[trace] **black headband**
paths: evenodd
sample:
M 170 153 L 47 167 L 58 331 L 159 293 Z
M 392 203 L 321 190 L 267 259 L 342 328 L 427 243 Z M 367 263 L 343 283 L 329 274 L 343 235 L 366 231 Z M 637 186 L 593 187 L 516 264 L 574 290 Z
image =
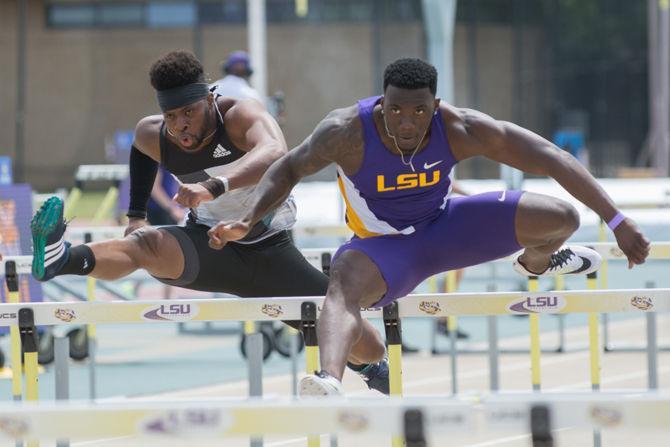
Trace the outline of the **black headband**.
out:
M 157 91 L 157 98 L 160 108 L 164 112 L 185 106 L 206 98 L 209 93 L 209 86 L 205 83 L 194 83 L 170 89 Z

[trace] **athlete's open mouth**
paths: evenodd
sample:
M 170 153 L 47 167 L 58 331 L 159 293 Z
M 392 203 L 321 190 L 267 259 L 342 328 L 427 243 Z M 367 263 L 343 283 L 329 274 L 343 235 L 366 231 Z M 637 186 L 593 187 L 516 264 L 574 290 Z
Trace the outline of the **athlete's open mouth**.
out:
M 185 134 L 181 134 L 179 137 L 179 141 L 182 146 L 187 148 L 191 147 L 194 143 L 195 139 L 191 135 Z

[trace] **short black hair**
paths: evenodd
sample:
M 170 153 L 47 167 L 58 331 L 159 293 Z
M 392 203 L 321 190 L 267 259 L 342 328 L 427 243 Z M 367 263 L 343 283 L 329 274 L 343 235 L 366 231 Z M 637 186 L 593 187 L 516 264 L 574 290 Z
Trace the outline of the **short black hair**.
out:
M 181 50 L 170 52 L 156 61 L 151 67 L 149 72 L 151 85 L 158 91 L 170 89 L 194 83 L 205 82 L 204 70 L 202 65 L 192 52 Z
M 389 85 L 399 88 L 406 89 L 415 89 L 428 88 L 434 96 L 437 89 L 437 71 L 434 66 L 422 60 L 414 58 L 402 58 L 393 62 L 386 67 L 384 73 L 383 88 L 385 92 Z

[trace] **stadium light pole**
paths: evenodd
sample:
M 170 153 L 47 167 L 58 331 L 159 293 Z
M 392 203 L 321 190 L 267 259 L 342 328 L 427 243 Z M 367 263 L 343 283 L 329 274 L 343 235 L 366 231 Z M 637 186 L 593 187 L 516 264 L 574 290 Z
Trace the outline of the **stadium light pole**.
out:
M 649 118 L 650 126 L 648 140 L 652 164 L 658 176 L 663 177 L 670 175 L 670 0 L 648 0 L 648 21 L 649 59 L 648 63 L 649 77 Z
M 450 103 L 454 102 L 453 48 L 456 8 L 457 0 L 423 0 L 423 14 L 427 39 L 427 52 L 429 62 L 436 67 L 439 73 L 437 91 L 439 97 Z
M 254 73 L 251 79 L 251 84 L 263 98 L 267 98 L 267 65 L 266 32 L 266 15 L 265 0 L 247 0 L 247 9 L 248 13 L 247 17 L 248 41 L 249 51 L 252 67 L 254 67 Z
M 660 83 L 662 100 L 659 121 L 661 123 L 660 132 L 660 137 L 661 141 L 657 158 L 657 167 L 660 176 L 667 177 L 670 173 L 670 0 L 659 0 L 660 14 L 659 47 Z

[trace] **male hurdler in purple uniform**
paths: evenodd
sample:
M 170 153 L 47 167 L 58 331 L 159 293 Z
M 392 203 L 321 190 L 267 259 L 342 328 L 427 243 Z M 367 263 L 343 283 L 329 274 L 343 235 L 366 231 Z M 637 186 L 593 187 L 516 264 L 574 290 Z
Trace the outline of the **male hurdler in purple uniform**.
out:
M 418 59 L 401 59 L 387 66 L 384 75 L 384 96 L 360 100 L 357 105 L 331 112 L 304 142 L 272 165 L 257 187 L 249 213 L 239 221 L 221 222 L 209 231 L 210 245 L 216 248 L 243 237 L 255 223 L 285 199 L 299 179 L 335 162 L 338 166 L 338 182 L 347 206 L 347 223 L 356 235 L 341 247 L 334 258 L 327 295 L 318 327 L 322 371 L 301 380 L 301 394 L 316 395 L 339 394 L 348 352 L 361 335 L 361 307 L 383 306 L 411 292 L 422 281 L 439 272 L 466 267 L 506 256 L 523 249 L 514 261 L 514 269 L 524 275 L 584 274 L 597 270 L 601 260 L 597 253 L 585 247 L 563 244 L 579 226 L 578 212 L 569 204 L 556 198 L 522 191 L 504 191 L 447 199 L 450 183 L 448 174 L 457 162 L 479 155 L 532 174 L 550 176 L 611 225 L 618 244 L 629 260 L 629 267 L 645 262 L 650 244 L 631 219 L 624 217 L 590 173 L 572 156 L 536 134 L 511 123 L 496 120 L 480 112 L 455 107 L 435 98 L 437 73 L 434 67 Z

